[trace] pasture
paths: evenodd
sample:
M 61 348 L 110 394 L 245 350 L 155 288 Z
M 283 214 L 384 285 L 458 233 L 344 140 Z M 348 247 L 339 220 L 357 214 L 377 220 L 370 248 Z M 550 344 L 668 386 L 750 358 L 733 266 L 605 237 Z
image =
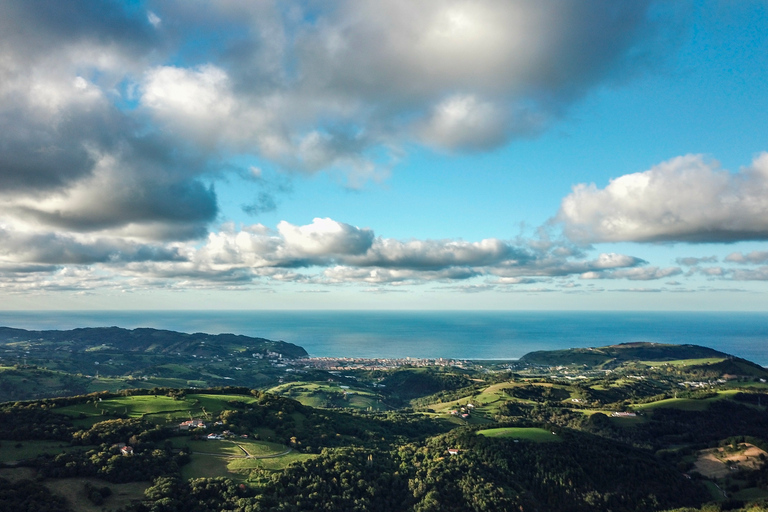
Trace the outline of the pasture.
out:
M 255 397 L 235 395 L 191 394 L 182 399 L 175 399 L 171 397 L 159 395 L 141 395 L 111 398 L 102 400 L 95 400 L 85 403 L 57 408 L 52 411 L 77 419 L 78 424 L 85 425 L 91 424 L 117 416 L 121 416 L 133 418 L 144 418 L 156 424 L 165 424 L 183 421 L 191 417 L 208 419 L 224 410 L 232 407 L 231 402 L 247 405 L 256 401 Z
M 81 477 L 77 478 L 48 478 L 42 482 L 53 494 L 62 496 L 67 499 L 72 509 L 81 512 L 101 512 L 105 510 L 116 510 L 124 508 L 132 502 L 143 498 L 145 489 L 149 486 L 149 482 L 137 482 L 118 484 L 111 483 L 93 478 Z M 35 480 L 36 472 L 32 468 L 20 467 L 0 469 L 0 477 L 13 482 L 21 480 Z M 89 501 L 85 495 L 84 487 L 87 482 L 97 488 L 109 487 L 113 493 L 106 498 L 103 504 L 98 506 Z
M 703 411 L 707 409 L 712 402 L 728 398 L 738 392 L 737 390 L 723 390 L 715 392 L 717 396 L 705 398 L 671 398 L 643 404 L 638 404 L 634 406 L 637 410 L 650 411 L 657 408 L 672 408 L 687 411 Z
M 338 383 L 320 382 L 290 382 L 271 388 L 268 392 L 294 399 L 306 406 L 324 408 L 351 408 L 361 410 L 383 411 L 390 409 L 380 399 L 377 394 L 365 388 L 348 386 L 343 388 Z
M 499 428 L 480 430 L 476 434 L 494 438 L 505 438 L 516 439 L 540 443 L 545 442 L 559 442 L 563 439 L 551 432 L 540 428 L 518 427 L 508 427 L 504 428 Z
M 47 454 L 54 455 L 65 452 L 74 451 L 84 451 L 92 448 L 92 446 L 71 446 L 67 442 L 59 441 L 49 441 L 45 440 L 37 441 L 21 441 L 3 440 L 0 449 L 0 463 L 32 459 L 38 456 Z
M 538 399 L 543 399 L 559 401 L 569 403 L 574 396 L 567 386 L 548 383 L 510 382 L 504 382 L 491 385 L 481 391 L 454 400 L 432 404 L 427 407 L 439 414 L 449 414 L 451 410 L 458 410 L 472 403 L 471 419 L 486 421 L 500 412 L 499 407 L 508 402 L 515 402 L 527 404 L 536 404 Z
M 182 476 L 186 479 L 195 478 L 225 476 L 244 483 L 250 476 L 252 471 L 259 470 L 277 471 L 283 469 L 293 462 L 305 460 L 314 456 L 294 452 L 286 446 L 278 443 L 239 438 L 226 440 L 191 440 L 187 438 L 177 438 L 173 440 L 175 447 L 186 448 L 191 454 L 191 462 L 182 467 Z
M 708 358 L 686 359 L 663 361 L 638 361 L 638 363 L 646 366 L 653 367 L 671 366 L 675 367 L 696 366 L 714 364 L 724 361 L 725 359 L 721 357 L 712 357 Z

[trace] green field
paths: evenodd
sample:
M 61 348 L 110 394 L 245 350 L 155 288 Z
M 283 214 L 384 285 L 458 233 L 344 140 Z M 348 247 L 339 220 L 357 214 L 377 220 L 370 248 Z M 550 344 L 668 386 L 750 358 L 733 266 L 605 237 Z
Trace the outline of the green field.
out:
M 176 447 L 184 447 L 191 451 L 191 462 L 182 467 L 182 476 L 187 479 L 204 477 L 208 478 L 225 475 L 240 482 L 246 481 L 252 470 L 282 470 L 291 463 L 307 459 L 314 456 L 294 452 L 284 445 L 270 442 L 247 439 L 225 440 L 190 440 L 186 438 L 177 438 L 172 441 Z
M 105 510 L 117 510 L 125 507 L 135 500 L 140 500 L 144 497 L 144 493 L 150 482 L 136 482 L 116 484 L 93 478 L 66 478 L 64 479 L 47 479 L 44 485 L 53 492 L 66 498 L 71 505 L 73 510 L 80 512 L 101 512 Z M 108 497 L 102 505 L 95 505 L 87 499 L 82 489 L 86 482 L 96 487 L 108 486 L 112 491 L 112 495 Z
M 610 413 L 607 413 L 611 421 L 616 425 L 622 427 L 632 427 L 639 424 L 647 422 L 648 420 L 645 416 L 623 417 L 614 417 L 610 416 Z
M 227 404 L 227 402 L 238 402 L 242 404 L 252 404 L 258 400 L 254 397 L 239 395 L 226 395 L 204 394 L 195 394 L 193 395 L 187 395 L 186 400 L 191 403 L 191 409 L 195 410 L 205 408 L 205 411 L 210 414 L 217 414 L 226 409 L 232 409 L 232 406 Z
M 712 500 L 717 501 L 723 501 L 726 499 L 721 489 L 713 482 L 709 480 L 704 480 L 703 482 L 705 486 L 709 492 Z
M 707 409 L 712 402 L 724 399 L 737 393 L 737 390 L 726 390 L 724 391 L 718 391 L 716 396 L 708 398 L 699 399 L 693 398 L 672 398 L 644 404 L 638 404 L 633 407 L 639 410 L 652 410 L 656 408 L 671 408 L 689 411 L 703 411 Z
M 3 440 L 0 446 L 0 463 L 23 460 L 32 459 L 40 455 L 47 454 L 53 455 L 64 452 L 71 451 L 83 451 L 93 448 L 90 446 L 72 446 L 65 442 L 59 441 L 23 441 L 19 442 L 7 440 Z
M 237 444 L 241 446 L 252 457 L 271 457 L 288 451 L 288 447 L 282 444 L 263 441 L 250 440 L 246 439 L 237 440 Z
M 544 383 L 537 383 L 503 382 L 489 386 L 481 391 L 447 402 L 441 402 L 429 405 L 428 408 L 439 414 L 449 414 L 451 410 L 460 410 L 461 406 L 473 405 L 469 423 L 473 424 L 487 422 L 500 412 L 500 406 L 508 402 L 515 402 L 534 405 L 535 401 L 523 398 L 517 398 L 510 395 L 506 390 L 513 388 L 522 388 L 527 386 L 532 389 L 545 390 L 550 389 L 567 396 L 564 401 L 569 400 L 574 396 L 567 386 Z
M 135 418 L 145 417 L 149 420 L 159 423 L 166 423 L 170 414 L 171 421 L 175 418 L 184 418 L 193 409 L 193 402 L 189 400 L 175 400 L 171 397 L 151 395 L 137 396 L 120 397 L 63 407 L 55 409 L 54 412 L 67 415 L 76 418 L 83 416 L 94 421 L 98 421 L 119 415 Z
M 181 467 L 181 475 L 183 479 L 202 478 L 214 478 L 223 476 L 232 477 L 236 475 L 231 475 L 227 467 L 229 459 L 225 457 L 220 457 L 208 455 L 193 454 L 189 463 Z
M 761 390 L 768 389 L 768 382 L 757 382 L 753 381 L 745 382 L 741 382 L 737 380 L 733 380 L 726 383 L 723 387 L 730 388 L 741 388 Z
M 228 440 L 185 440 L 181 442 L 174 440 L 174 446 L 185 446 L 193 453 L 211 454 L 229 457 L 245 457 L 244 451 L 238 447 L 238 445 Z
M 736 499 L 748 501 L 751 500 L 764 499 L 768 498 L 768 490 L 753 487 L 749 488 L 743 489 L 735 493 L 733 496 Z
M 353 387 L 342 388 L 337 383 L 317 382 L 291 382 L 270 388 L 268 392 L 294 399 L 306 406 L 324 408 L 351 408 L 361 410 L 368 410 L 377 411 L 390 409 L 380 399 L 377 394 L 365 388 Z
M 259 458 L 243 459 L 231 459 L 227 467 L 229 471 L 234 472 L 251 471 L 249 470 L 258 469 L 272 471 L 279 471 L 284 469 L 289 465 L 296 462 L 301 462 L 316 457 L 316 455 L 293 452 L 287 454 L 279 457 L 257 459 Z
M 652 367 L 669 366 L 681 367 L 699 365 L 706 365 L 718 363 L 724 361 L 725 359 L 721 357 L 712 357 L 708 358 L 690 359 L 685 359 L 665 361 L 637 361 L 641 364 Z
M 517 439 L 535 442 L 559 442 L 563 440 L 558 436 L 549 431 L 539 428 L 509 427 L 505 428 L 498 428 L 483 430 L 479 430 L 476 434 L 494 438 L 506 438 Z
M 192 440 L 186 437 L 177 437 L 172 440 L 174 447 L 179 448 L 184 448 L 193 453 L 205 453 L 231 457 L 271 457 L 285 452 L 289 450 L 287 446 L 277 443 L 239 438 L 219 440 Z
M 432 404 L 428 407 L 437 413 L 447 414 L 452 410 L 457 409 L 468 404 L 474 405 L 473 414 L 494 414 L 498 413 L 498 406 L 512 399 L 503 390 L 513 385 L 506 382 L 492 385 L 480 392 L 473 395 L 468 395 L 452 401 Z
M 116 416 L 125 416 L 133 418 L 143 418 L 158 424 L 171 423 L 187 419 L 191 416 L 198 418 L 205 418 L 218 414 L 223 410 L 232 407 L 226 403 L 233 401 L 245 404 L 253 403 L 256 399 L 252 397 L 239 395 L 224 395 L 198 394 L 187 396 L 181 400 L 166 396 L 156 395 L 142 395 L 112 398 L 108 399 L 58 408 L 53 411 L 75 418 L 86 417 L 79 423 L 86 424 L 104 420 Z

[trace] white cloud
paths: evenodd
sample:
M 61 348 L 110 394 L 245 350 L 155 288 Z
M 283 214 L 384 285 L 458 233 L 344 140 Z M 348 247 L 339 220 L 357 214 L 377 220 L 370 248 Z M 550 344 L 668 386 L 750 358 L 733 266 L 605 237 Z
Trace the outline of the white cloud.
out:
M 719 259 L 715 256 L 711 256 L 707 257 L 679 257 L 675 260 L 678 264 L 688 266 L 696 266 L 702 263 L 716 263 Z
M 541 280 L 537 279 L 524 277 L 501 277 L 491 281 L 491 283 L 505 285 L 531 284 L 539 282 Z
M 704 267 L 696 269 L 703 275 L 713 277 L 717 277 L 727 275 L 728 271 L 722 267 Z
M 224 138 L 248 136 L 248 132 L 240 132 L 241 124 L 236 118 L 236 101 L 231 92 L 229 78 L 226 72 L 213 65 L 205 65 L 195 69 L 189 69 L 167 66 L 163 66 L 151 69 L 145 75 L 142 90 L 141 103 L 153 112 L 156 117 L 178 132 L 202 144 Z M 251 124 L 258 124 L 257 116 L 250 114 Z
M 553 246 L 543 250 L 538 250 L 530 255 L 527 260 L 508 260 L 499 263 L 489 270 L 491 274 L 502 277 L 531 276 L 560 276 L 596 274 L 603 270 L 627 267 L 637 267 L 647 263 L 643 260 L 635 257 L 613 253 L 601 253 L 597 258 L 589 260 L 583 258 L 579 252 L 575 254 L 581 258 L 573 260 L 569 251 L 565 251 L 566 256 L 558 255 L 560 247 Z
M 567 0 L 556 10 L 531 2 L 441 0 L 417 5 L 407 1 L 335 0 L 311 6 L 288 6 L 280 2 L 204 2 L 197 8 L 182 0 L 152 4 L 152 10 L 132 9 L 117 3 L 101 5 L 73 0 L 50 10 L 44 3 L 11 1 L 0 4 L 0 178 L 1 214 L 14 223 L 104 235 L 176 240 L 203 237 L 218 212 L 217 197 L 208 182 L 231 172 L 246 173 L 226 163 L 232 155 L 256 155 L 280 168 L 310 172 L 341 168 L 351 187 L 386 177 L 406 146 L 415 142 L 453 149 L 484 150 L 504 143 L 516 134 L 539 130 L 575 98 L 637 62 L 633 56 L 658 38 L 663 23 L 650 20 L 649 3 L 641 1 L 608 9 L 608 0 L 585 3 Z M 275 208 L 271 194 L 262 190 L 263 206 L 248 206 L 254 212 Z M 252 179 L 253 187 L 266 187 L 262 180 Z
M 150 11 L 148 11 L 147 15 L 147 19 L 148 21 L 153 27 L 158 28 L 161 26 L 162 22 L 161 18 L 157 16 L 154 12 Z
M 185 0 L 155 3 L 152 12 L 115 3 L 67 1 L 52 9 L 43 2 L 0 1 L 0 233 L 5 243 L 0 252 L 0 281 L 22 289 L 57 289 L 82 289 L 125 285 L 170 287 L 249 286 L 258 281 L 287 281 L 314 285 L 352 282 L 396 284 L 488 278 L 505 284 L 643 265 L 642 259 L 607 253 L 591 259 L 569 244 L 541 241 L 396 240 L 375 236 L 372 230 L 322 218 L 302 227 L 283 221 L 272 230 L 260 225 L 209 232 L 220 211 L 212 181 L 236 172 L 263 192 L 268 185 L 260 172 L 234 168 L 231 157 L 256 155 L 268 168 L 311 172 L 342 169 L 350 187 L 385 177 L 407 146 L 419 143 L 452 150 L 484 151 L 543 129 L 589 90 L 642 69 L 641 58 L 669 28 L 669 21 L 651 16 L 651 1 L 631 2 L 564 0 L 555 10 L 543 3 L 520 0 L 439 0 L 416 4 L 407 1 L 339 0 L 303 5 L 280 2 L 202 2 L 194 6 Z M 263 204 L 249 207 L 253 212 L 275 208 L 269 197 L 255 194 Z
M 394 147 L 416 142 L 449 149 L 478 151 L 498 147 L 514 137 L 541 131 L 573 101 L 598 84 L 643 67 L 648 60 L 639 58 L 656 48 L 672 20 L 649 16 L 651 2 L 639 1 L 619 6 L 603 0 L 588 3 L 566 0 L 556 10 L 539 3 L 502 0 L 438 0 L 417 5 L 407 1 L 333 0 L 317 6 L 287 8 L 276 2 L 209 5 L 207 20 L 192 16 L 184 4 L 173 2 L 164 7 L 175 18 L 188 21 L 187 31 L 216 34 L 208 39 L 221 41 L 222 62 L 198 62 L 196 67 L 172 67 L 166 64 L 150 69 L 145 76 L 142 101 L 167 128 L 214 147 L 253 152 L 291 169 L 310 171 L 333 168 L 343 169 L 358 180 L 378 177 L 388 169 L 369 154 L 389 152 L 395 161 Z M 233 26 L 241 28 L 238 41 L 232 42 Z
M 640 281 L 662 279 L 682 274 L 682 270 L 677 267 L 660 268 L 656 267 L 636 267 L 634 268 L 623 268 L 614 270 L 602 271 L 591 271 L 583 273 L 580 277 L 582 279 L 625 279 L 635 281 Z
M 377 238 L 367 253 L 356 258 L 346 260 L 355 265 L 420 269 L 437 269 L 452 266 L 483 266 L 494 265 L 502 261 L 506 261 L 518 251 L 500 240 L 494 239 L 488 239 L 477 242 L 467 242 L 459 240 L 413 240 L 405 242 L 392 239 L 385 239 Z
M 491 103 L 481 101 L 475 95 L 456 95 L 447 98 L 435 107 L 418 131 L 422 138 L 428 143 L 439 147 L 478 150 L 487 149 L 500 145 L 507 137 L 507 124 L 502 111 Z
M 602 254 L 587 260 L 583 254 L 551 241 L 545 244 L 520 242 L 516 245 L 496 239 L 469 242 L 461 240 L 399 240 L 377 237 L 370 228 L 361 228 L 327 218 L 318 218 L 308 225 L 296 225 L 283 221 L 273 230 L 258 224 L 237 229 L 231 224 L 224 225 L 219 231 L 210 233 L 202 245 L 193 241 L 172 243 L 144 242 L 139 238 L 101 234 L 57 234 L 21 223 L 16 229 L 0 228 L 0 280 L 47 280 L 51 274 L 67 268 L 93 273 L 114 284 L 129 278 L 137 286 L 204 287 L 217 283 L 233 287 L 251 286 L 257 282 L 286 282 L 325 285 L 352 283 L 375 285 L 412 285 L 431 282 L 452 282 L 477 278 L 486 280 L 484 287 L 534 284 L 546 278 L 577 275 L 587 272 L 614 272 L 617 279 L 621 270 L 632 270 L 645 262 L 634 257 L 611 253 Z M 627 273 L 626 279 L 637 279 L 638 273 Z
M 730 277 L 734 280 L 743 281 L 768 281 L 768 266 L 762 266 L 755 269 L 740 269 L 734 270 Z
M 768 153 L 760 153 L 750 165 L 734 175 L 721 169 L 716 162 L 708 161 L 699 155 L 688 155 L 674 158 L 643 172 L 626 175 L 613 179 L 607 187 L 599 189 L 594 185 L 577 185 L 563 201 L 557 218 L 564 224 L 565 233 L 573 239 L 583 242 L 627 241 L 646 242 L 662 241 L 693 242 L 726 242 L 768 239 Z
M 369 229 L 362 229 L 327 218 L 321 219 L 316 217 L 311 225 L 301 226 L 295 226 L 287 222 L 283 221 L 278 224 L 277 228 L 285 243 L 286 251 L 303 256 L 318 256 L 331 257 L 335 255 L 344 256 L 353 256 L 366 253 L 373 243 L 374 233 Z
M 726 262 L 748 264 L 763 264 L 768 263 L 768 251 L 751 251 L 750 253 L 746 254 L 739 252 L 730 253 L 725 259 Z

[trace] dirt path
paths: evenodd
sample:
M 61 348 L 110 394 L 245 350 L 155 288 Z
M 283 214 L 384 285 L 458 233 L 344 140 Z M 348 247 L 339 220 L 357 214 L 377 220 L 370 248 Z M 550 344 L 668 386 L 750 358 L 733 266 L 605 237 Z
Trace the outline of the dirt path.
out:
M 245 455 L 245 457 L 251 457 L 251 455 L 242 445 L 235 443 L 234 443 Z
M 288 448 L 287 450 L 281 453 L 262 456 L 251 456 L 248 458 L 263 459 L 272 458 L 276 458 L 284 456 L 292 452 L 292 448 Z
M 245 453 L 242 455 L 238 455 L 204 452 L 194 451 L 190 453 L 200 455 L 205 455 L 219 457 L 223 458 L 244 459 L 261 459 L 276 458 L 284 456 L 292 452 L 293 448 L 289 448 L 284 451 L 280 453 L 265 455 L 252 455 L 248 452 L 241 445 L 236 445 Z

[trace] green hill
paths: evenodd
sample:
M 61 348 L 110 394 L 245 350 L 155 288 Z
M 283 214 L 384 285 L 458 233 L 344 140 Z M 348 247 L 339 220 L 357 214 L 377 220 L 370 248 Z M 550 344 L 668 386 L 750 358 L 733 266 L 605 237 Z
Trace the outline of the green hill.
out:
M 69 330 L 33 331 L 0 327 L 0 400 L 19 400 L 131 388 L 172 387 L 203 387 L 229 385 L 256 387 L 275 383 L 282 377 L 291 361 L 309 355 L 302 347 L 284 342 L 231 334 L 182 333 L 173 331 L 144 328 L 130 330 L 116 327 L 85 328 Z
M 639 342 L 592 348 L 579 348 L 549 351 L 537 351 L 526 354 L 520 358 L 521 362 L 533 365 L 550 366 L 563 366 L 574 365 L 592 367 L 613 367 L 629 361 L 652 361 L 656 362 L 701 359 L 725 359 L 732 356 L 710 348 L 689 344 L 679 345 Z
M 291 358 L 307 357 L 307 353 L 302 347 L 282 341 L 277 341 L 232 334 L 221 334 L 215 335 L 203 333 L 190 334 L 149 328 L 126 329 L 114 327 L 81 328 L 70 330 L 31 331 L 0 326 L 0 346 L 21 346 L 33 348 L 48 345 L 52 350 L 75 352 L 100 351 L 114 349 L 122 351 L 139 352 L 154 354 L 169 354 L 183 352 L 190 355 L 207 356 L 220 355 L 234 351 L 241 351 L 264 354 L 272 352 Z

